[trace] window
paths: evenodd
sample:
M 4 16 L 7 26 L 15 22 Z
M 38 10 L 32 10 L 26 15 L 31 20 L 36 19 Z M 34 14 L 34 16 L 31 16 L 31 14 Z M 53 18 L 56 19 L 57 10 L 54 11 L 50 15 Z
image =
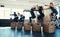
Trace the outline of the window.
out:
M 5 14 L 4 13 L 4 8 L 2 7 L 0 7 L 0 19 L 3 19 Z
M 11 9 L 12 8 L 4 8 L 4 19 L 10 19 Z
M 9 15 L 14 13 L 14 12 L 22 14 L 27 18 L 24 19 L 29 19 L 30 15 L 31 16 L 29 12 L 23 12 L 24 9 L 14 8 L 10 8 L 0 7 L 0 19 L 8 19 L 12 18 L 13 20 L 14 16 L 11 16 Z

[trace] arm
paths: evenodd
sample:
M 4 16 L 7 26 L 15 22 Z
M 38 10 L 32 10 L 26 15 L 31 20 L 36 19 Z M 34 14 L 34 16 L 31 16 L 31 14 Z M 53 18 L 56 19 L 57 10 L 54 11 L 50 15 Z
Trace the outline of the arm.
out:
M 49 7 L 42 10 L 46 10 L 50 9 L 50 5 L 45 5 L 45 6 Z
M 10 14 L 10 16 L 13 16 L 15 14 Z
M 51 8 L 46 8 L 42 10 L 47 10 Z
M 30 12 L 30 10 L 23 10 L 23 12 Z
M 37 11 L 39 10 L 35 10 L 33 11 Z

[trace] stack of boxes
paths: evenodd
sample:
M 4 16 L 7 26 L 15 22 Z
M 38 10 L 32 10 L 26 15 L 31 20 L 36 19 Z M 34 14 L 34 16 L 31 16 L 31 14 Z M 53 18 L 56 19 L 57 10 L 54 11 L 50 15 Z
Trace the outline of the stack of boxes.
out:
M 54 33 L 55 31 L 55 26 L 51 21 L 50 17 L 44 17 L 44 22 L 43 31 L 49 33 Z
M 43 26 L 43 31 L 49 33 L 54 33 L 55 31 L 55 26 L 51 21 L 50 16 L 45 16 L 44 19 L 44 23 L 43 21 L 44 25 L 42 26 L 41 25 L 41 24 L 38 19 L 38 23 L 35 23 L 35 20 L 32 20 L 32 24 L 29 24 L 28 20 L 27 19 L 24 23 L 24 30 L 28 31 L 32 30 L 33 31 L 41 31 L 41 26 L 42 28 Z M 20 22 L 18 22 L 17 27 L 17 29 L 22 29 L 22 23 Z M 16 28 L 16 22 L 12 22 L 11 24 L 11 28 Z

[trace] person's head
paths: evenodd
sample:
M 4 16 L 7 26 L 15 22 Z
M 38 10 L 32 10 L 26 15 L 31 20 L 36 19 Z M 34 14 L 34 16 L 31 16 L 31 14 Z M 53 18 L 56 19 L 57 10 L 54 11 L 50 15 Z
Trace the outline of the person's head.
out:
M 39 6 L 39 10 L 43 10 L 43 7 L 41 6 Z
M 18 13 L 19 16 L 23 15 L 19 13 Z
M 50 7 L 53 7 L 54 6 L 52 2 L 50 3 Z
M 16 14 L 16 12 L 13 13 Z
M 19 12 L 18 15 L 21 15 Z

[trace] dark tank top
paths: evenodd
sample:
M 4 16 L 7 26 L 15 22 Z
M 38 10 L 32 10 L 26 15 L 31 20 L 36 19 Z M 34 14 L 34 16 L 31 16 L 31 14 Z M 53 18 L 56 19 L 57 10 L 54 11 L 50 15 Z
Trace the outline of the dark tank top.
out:
M 41 17 L 44 17 L 44 13 L 43 12 L 42 13 L 43 9 L 39 9 L 39 13 Z
M 52 7 L 50 7 L 50 8 L 53 14 L 54 12 L 57 16 L 58 13 L 56 9 Z
M 32 17 L 35 17 L 34 11 L 35 10 L 31 9 L 30 13 Z

